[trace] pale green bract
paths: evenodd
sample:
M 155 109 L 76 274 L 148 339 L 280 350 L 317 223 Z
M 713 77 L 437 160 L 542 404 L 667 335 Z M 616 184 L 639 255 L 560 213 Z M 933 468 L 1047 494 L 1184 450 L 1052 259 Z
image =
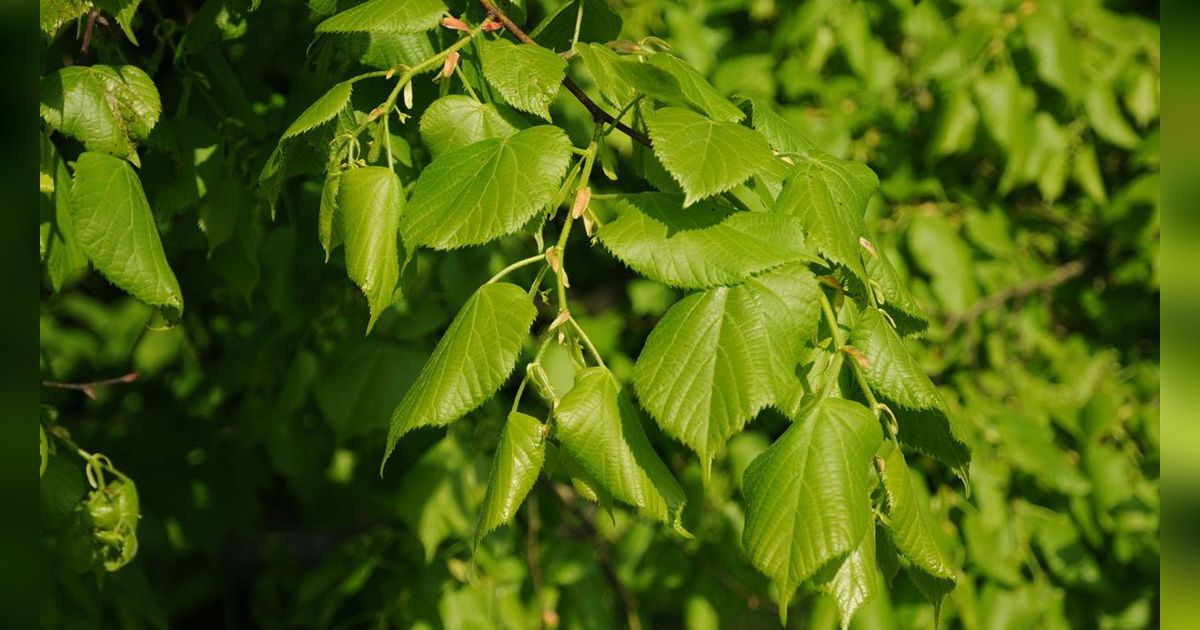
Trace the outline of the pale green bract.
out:
M 347 274 L 358 284 L 368 299 L 370 314 L 367 329 L 368 334 L 382 312 L 392 303 L 400 272 L 399 245 L 399 223 L 404 210 L 405 200 L 401 182 L 389 168 L 378 166 L 369 166 L 347 170 L 339 176 L 337 205 L 345 246 Z
M 635 406 L 608 370 L 601 367 L 588 367 L 577 373 L 574 387 L 562 398 L 555 412 L 558 436 L 561 446 L 587 473 L 594 481 L 614 498 L 638 509 L 642 514 L 664 522 L 683 535 L 690 537 L 679 518 L 686 500 L 683 490 L 650 444 Z
M 800 216 L 805 226 L 811 244 L 829 260 L 843 266 L 866 284 L 868 279 L 861 256 L 867 252 L 859 240 L 867 236 L 864 214 L 871 195 L 878 186 L 878 177 L 864 164 L 839 159 L 827 154 L 811 154 L 792 158 L 796 163 L 776 201 L 776 211 Z
M 537 309 L 524 289 L 509 283 L 491 283 L 480 287 L 464 305 L 439 342 L 429 360 L 392 415 L 382 469 L 400 437 L 416 428 L 449 424 L 475 408 L 492 396 L 513 370 L 522 345 L 537 314 Z
M 518 230 L 553 199 L 568 166 L 571 144 L 565 133 L 557 127 L 536 126 L 503 138 L 487 139 L 443 154 L 423 170 L 412 192 L 407 214 L 402 224 L 404 242 L 411 247 L 422 246 L 443 250 L 485 243 Z
M 182 314 L 184 303 L 178 282 L 166 259 L 154 218 L 139 179 L 127 161 L 101 153 L 88 151 L 81 154 L 76 163 L 71 199 L 73 227 L 78 246 L 106 278 L 141 301 L 166 311 L 169 319 L 176 319 Z
M 147 139 L 161 114 L 161 103 L 157 89 L 146 72 L 134 66 L 117 66 L 95 65 L 66 67 L 42 79 L 40 113 L 48 127 L 79 140 L 88 151 L 99 151 L 127 159 L 136 165 L 140 164 L 136 149 L 136 143 Z
M 336 117 L 350 102 L 353 85 L 352 81 L 345 81 L 335 85 L 305 110 L 283 133 L 282 138 L 285 139 L 299 135 L 320 126 Z
M 876 308 L 868 308 L 863 311 L 850 335 L 849 343 L 861 352 L 866 361 L 865 378 L 877 395 L 893 406 L 899 425 L 898 439 L 903 443 L 943 462 L 966 482 L 970 457 L 968 429 L 958 417 L 950 412 L 939 391 L 906 348 L 903 341 Z
M 513 110 L 502 105 L 483 103 L 466 95 L 447 95 L 431 103 L 421 117 L 419 128 L 422 140 L 435 158 L 454 150 L 463 148 L 481 140 L 508 137 L 529 125 Z
M 706 476 L 713 457 L 731 436 L 739 432 L 754 414 L 785 396 L 807 340 L 814 335 L 819 314 L 819 288 L 815 278 L 803 265 L 790 265 L 733 287 L 720 287 L 690 295 L 672 306 L 651 333 L 635 365 L 634 380 L 637 397 L 667 434 L 680 440 L 699 455 Z
M 685 109 L 669 107 L 655 111 L 646 117 L 655 154 L 669 173 L 680 184 L 686 195 L 684 205 L 689 206 L 701 199 L 730 189 L 769 165 L 773 156 L 767 141 L 753 130 L 730 122 L 715 121 Z
M 868 487 L 871 457 L 882 442 L 882 432 L 875 416 L 860 404 L 842 399 L 828 398 L 821 401 L 805 416 L 799 419 L 766 451 L 752 462 L 745 472 L 746 521 L 742 539 L 747 554 L 756 567 L 773 580 L 779 590 L 781 618 L 786 626 L 787 605 L 798 586 L 824 568 L 841 562 L 857 549 L 872 524 Z
M 737 284 L 752 276 L 791 262 L 810 260 L 814 258 L 805 245 L 804 235 L 799 219 L 794 216 L 764 213 L 736 212 L 715 202 L 705 201 L 685 209 L 683 195 L 667 193 L 641 193 L 623 197 L 617 205 L 620 214 L 617 219 L 601 227 L 597 233 L 602 243 L 620 260 L 642 275 L 671 286 L 694 289 Z
M 939 607 L 941 598 L 954 589 L 957 580 L 955 570 L 950 564 L 932 532 L 932 526 L 928 520 L 929 506 L 920 503 L 920 495 L 913 486 L 914 480 L 899 449 L 893 449 L 883 460 L 884 464 L 881 474 L 886 495 L 886 511 L 888 518 L 885 524 L 895 548 L 910 562 L 910 566 L 915 569 L 914 581 L 923 593 Z
M 477 545 L 489 533 L 512 519 L 537 479 L 542 467 L 545 455 L 545 433 L 543 424 L 536 418 L 520 412 L 513 412 L 508 415 L 492 464 L 489 482 L 477 525 L 475 539 Z
M 435 27 L 447 8 L 441 0 L 370 0 L 337 14 L 321 22 L 316 28 L 316 32 L 373 32 L 378 31 L 408 33 L 424 31 Z
M 482 41 L 480 45 L 484 77 L 504 98 L 509 104 L 518 109 L 550 121 L 549 106 L 558 94 L 567 64 L 566 60 L 547 49 L 531 44 L 517 44 L 501 39 Z

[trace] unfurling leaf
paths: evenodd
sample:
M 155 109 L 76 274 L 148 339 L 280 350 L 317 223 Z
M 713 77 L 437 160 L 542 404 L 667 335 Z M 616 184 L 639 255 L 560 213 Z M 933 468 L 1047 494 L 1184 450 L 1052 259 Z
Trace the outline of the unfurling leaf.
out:
M 476 530 L 476 545 L 491 531 L 511 520 L 538 478 L 545 456 L 545 437 L 544 426 L 537 418 L 518 412 L 511 412 L 507 419 L 492 464 L 490 478 Z
M 683 527 L 680 516 L 686 500 L 683 490 L 650 444 L 635 406 L 608 369 L 590 366 L 577 373 L 574 387 L 562 398 L 555 414 L 561 447 L 583 468 L 594 481 L 614 498 L 637 508 L 640 513 L 665 523 L 684 535 L 690 536 Z
M 344 171 L 338 179 L 337 188 L 338 201 L 337 208 L 346 249 L 346 263 L 348 275 L 359 285 L 368 300 L 371 313 L 367 328 L 368 334 L 379 316 L 392 302 L 400 272 L 399 245 L 399 223 L 404 210 L 405 202 L 401 181 L 389 168 L 377 166 L 369 166 Z
M 720 287 L 693 294 L 673 305 L 649 336 L 635 367 L 634 382 L 638 398 L 666 433 L 682 441 L 699 455 L 705 475 L 716 452 L 760 410 L 782 398 L 788 390 L 806 343 L 814 334 L 819 316 L 819 288 L 813 275 L 803 265 L 793 264 L 733 287 Z
M 786 622 L 787 605 L 798 586 L 825 568 L 838 565 L 857 549 L 872 525 L 868 483 L 872 456 L 883 440 L 880 425 L 872 413 L 860 404 L 837 398 L 821 400 L 806 416 L 799 419 L 766 451 L 752 462 L 745 472 L 746 521 L 742 541 L 748 555 L 757 568 L 773 580 L 780 592 L 780 613 Z
M 182 314 L 184 303 L 178 282 L 166 259 L 155 221 L 138 176 L 128 162 L 105 154 L 90 151 L 81 154 L 76 163 L 75 176 L 71 197 L 72 220 L 78 246 L 102 274 L 117 286 L 149 305 L 162 308 L 173 321 Z
M 477 407 L 494 394 L 512 372 L 522 345 L 537 314 L 537 310 L 525 290 L 511 283 L 493 283 L 482 286 L 464 305 L 441 339 L 415 382 L 392 414 L 386 449 L 381 468 L 386 462 L 400 437 L 418 427 L 447 425 Z

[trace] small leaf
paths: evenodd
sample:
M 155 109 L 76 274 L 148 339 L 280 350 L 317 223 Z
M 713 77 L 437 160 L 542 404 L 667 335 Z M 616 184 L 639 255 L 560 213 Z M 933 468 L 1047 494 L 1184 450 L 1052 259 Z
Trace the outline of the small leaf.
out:
M 608 0 L 571 0 L 546 16 L 530 34 L 531 38 L 538 42 L 540 46 L 559 52 L 569 50 L 574 42 L 577 18 L 582 10 L 582 19 L 579 23 L 578 42 L 609 42 L 619 37 L 623 22 L 620 14 L 615 11 Z
M 522 345 L 537 314 L 537 310 L 525 290 L 511 283 L 492 283 L 481 286 L 462 308 L 443 336 L 415 382 L 393 413 L 381 470 L 401 436 L 418 427 L 447 425 L 477 407 L 494 394 L 513 370 Z
M 600 367 L 588 367 L 577 373 L 574 387 L 562 398 L 555 414 L 561 447 L 602 487 L 614 498 L 637 508 L 640 513 L 664 522 L 686 536 L 680 517 L 686 498 L 678 483 L 650 444 L 636 408 L 609 371 Z
M 745 472 L 746 520 L 742 540 L 748 556 L 757 568 L 773 580 L 779 589 L 781 616 L 786 615 L 787 605 L 798 586 L 824 568 L 841 562 L 857 549 L 872 524 L 868 485 L 871 457 L 882 442 L 882 433 L 877 419 L 863 405 L 842 399 L 827 397 L 794 424 L 766 451 L 752 462 Z
M 914 575 L 914 580 L 921 591 L 938 606 L 942 597 L 954 589 L 956 581 L 955 572 L 932 533 L 932 527 L 928 519 L 929 507 L 920 502 L 920 497 L 913 487 L 914 482 L 900 449 L 893 449 L 884 459 L 885 465 L 882 472 L 883 485 L 886 491 L 887 529 L 896 548 L 920 575 Z
M 421 456 L 414 466 L 406 472 L 395 499 L 396 510 L 399 517 L 416 536 L 424 550 L 426 563 L 432 562 L 442 541 L 455 536 L 465 536 L 470 534 L 470 488 L 468 484 L 468 473 L 473 463 L 454 436 L 447 435 Z
M 341 12 L 321 22 L 316 28 L 316 32 L 378 32 L 412 33 L 428 30 L 435 27 L 446 10 L 443 0 L 370 0 L 364 3 Z
M 734 123 L 714 121 L 684 109 L 669 107 L 652 112 L 647 118 L 655 154 L 675 180 L 679 182 L 686 194 L 684 206 L 689 206 L 701 199 L 727 190 L 744 181 L 756 172 L 767 167 L 774 157 L 765 139 L 752 130 Z
M 134 34 L 132 26 L 132 21 L 142 0 L 96 0 L 96 6 L 115 18 L 118 24 L 130 42 L 137 46 L 138 42 Z
M 764 103 L 755 99 L 752 103 L 752 127 L 765 137 L 772 148 L 783 153 L 797 154 L 818 153 L 820 149 L 805 136 L 791 123 Z
M 521 116 L 511 109 L 502 105 L 486 104 L 464 95 L 448 95 L 432 102 L 422 115 L 420 123 L 420 135 L 435 159 L 448 152 L 460 149 L 485 139 L 505 138 L 528 126 Z
M 106 278 L 141 301 L 166 310 L 169 319 L 175 319 L 182 314 L 184 303 L 176 277 L 167 263 L 154 218 L 138 177 L 128 162 L 102 153 L 89 151 L 80 155 L 76 163 L 74 183 L 71 196 L 72 218 L 78 246 Z
M 536 418 L 519 412 L 509 413 L 492 464 L 490 478 L 476 530 L 476 544 L 482 541 L 487 534 L 511 520 L 538 478 L 545 456 L 545 436 L 542 423 Z
M 569 163 L 571 142 L 560 128 L 548 126 L 536 126 L 503 138 L 487 139 L 443 154 L 423 170 L 413 190 L 408 212 L 402 225 L 405 243 L 410 246 L 425 246 L 442 250 L 485 243 L 518 230 L 554 198 Z
M 811 154 L 796 158 L 796 165 L 786 181 L 776 203 L 776 211 L 800 216 L 808 234 L 810 243 L 826 258 L 845 267 L 863 282 L 867 282 L 867 274 L 862 263 L 860 238 L 867 236 L 864 217 L 867 204 L 878 183 L 876 175 L 863 164 L 839 159 L 827 154 Z
M 912 257 L 917 267 L 932 279 L 931 290 L 947 313 L 958 315 L 966 312 L 978 300 L 978 288 L 973 272 L 974 266 L 970 250 L 957 230 L 940 214 L 923 214 L 914 217 L 909 226 L 907 236 Z
M 594 82 L 602 97 L 614 106 L 621 107 L 630 102 L 635 96 L 633 88 L 617 72 L 618 65 L 622 60 L 613 50 L 603 45 L 586 43 L 580 43 L 574 45 L 576 50 L 592 77 Z
M 551 119 L 548 108 L 558 93 L 563 79 L 567 62 L 552 51 L 534 44 L 515 44 L 505 39 L 483 40 L 481 44 L 481 57 L 484 75 L 490 84 L 496 88 L 508 103 L 517 109 L 537 115 L 546 120 Z
M 765 213 L 735 212 L 714 202 L 702 202 L 685 210 L 682 195 L 666 193 L 643 193 L 623 197 L 619 204 L 620 216 L 598 230 L 599 239 L 616 257 L 644 276 L 672 286 L 698 289 L 739 283 L 754 275 L 785 264 L 814 258 L 805 246 L 803 232 L 798 217 Z
M 101 151 L 139 164 L 135 141 L 147 140 L 161 113 L 161 104 L 157 88 L 145 72 L 134 66 L 95 66 L 69 66 L 42 78 L 40 114 L 47 126 L 79 140 L 88 151 Z
M 87 267 L 88 259 L 77 243 L 74 224 L 71 189 L 72 185 L 70 172 L 61 158 L 55 150 L 52 157 L 53 182 L 54 188 L 51 193 L 42 195 L 42 202 L 51 206 L 48 210 L 49 220 L 49 232 L 45 250 L 45 263 L 50 277 L 52 289 L 56 292 L 62 289 L 64 285 Z
M 335 118 L 350 102 L 353 85 L 352 81 L 345 81 L 335 85 L 305 110 L 284 132 L 282 138 L 285 139 L 299 135 L 315 128 Z
M 342 232 L 338 215 L 339 186 L 341 179 L 341 171 L 335 168 L 328 170 L 322 191 L 318 219 L 318 236 L 325 254 L 325 261 L 328 262 L 333 249 L 342 242 Z
M 1089 124 L 1098 136 L 1116 146 L 1125 149 L 1131 149 L 1137 146 L 1140 140 L 1139 136 L 1127 121 L 1117 102 L 1113 87 L 1110 83 L 1102 81 L 1093 81 L 1088 89 L 1084 102 Z
M 389 168 L 377 166 L 370 166 L 344 171 L 339 178 L 338 191 L 338 207 L 346 250 L 347 275 L 359 285 L 368 300 L 371 313 L 367 328 L 368 334 L 381 313 L 391 304 L 400 273 L 399 244 L 399 223 L 404 210 L 405 201 L 401 182 Z
M 866 380 L 877 395 L 893 406 L 899 425 L 898 437 L 901 442 L 946 464 L 965 482 L 968 478 L 970 455 L 967 429 L 958 417 L 950 413 L 940 393 L 918 363 L 909 353 L 901 339 L 876 309 L 868 308 L 860 316 L 850 336 L 849 344 L 861 351 L 867 359 Z
M 635 365 L 634 381 L 639 400 L 667 433 L 683 442 L 699 455 L 705 475 L 713 457 L 758 411 L 785 396 L 805 345 L 815 332 L 819 315 L 819 288 L 814 276 L 802 265 L 790 265 L 733 287 L 720 287 L 687 296 L 675 304 L 652 331 Z
M 928 320 L 908 290 L 907 286 L 891 263 L 885 251 L 879 249 L 876 256 L 862 256 L 869 280 L 878 286 L 883 295 L 882 307 L 895 319 L 898 326 L 903 332 L 921 332 L 928 327 Z
M 709 83 L 702 75 L 689 64 L 670 54 L 662 53 L 649 57 L 650 64 L 667 72 L 677 80 L 683 97 L 712 119 L 736 123 L 744 118 L 743 112 L 735 106 Z

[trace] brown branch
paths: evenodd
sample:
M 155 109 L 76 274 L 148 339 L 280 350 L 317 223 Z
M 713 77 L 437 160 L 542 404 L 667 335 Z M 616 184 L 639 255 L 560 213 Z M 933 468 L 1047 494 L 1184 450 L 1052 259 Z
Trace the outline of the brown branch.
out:
M 45 380 L 41 381 L 41 386 L 52 388 L 74 390 L 81 392 L 90 399 L 96 400 L 95 388 L 121 384 L 132 383 L 138 379 L 138 375 L 135 371 L 130 373 L 117 377 L 95 381 L 82 383 L 51 381 Z
M 959 326 L 972 322 L 986 312 L 1001 305 L 1010 300 L 1021 298 L 1035 292 L 1050 290 L 1082 274 L 1085 269 L 1083 261 L 1075 260 L 1057 268 L 1045 277 L 1031 280 L 993 293 L 977 301 L 962 315 L 948 319 L 947 324 L 947 334 L 952 334 Z
M 608 124 L 625 134 L 635 141 L 648 147 L 653 145 L 649 137 L 633 129 L 610 114 L 594 101 L 569 77 L 564 76 L 562 84 L 589 112 L 596 124 Z M 480 0 L 481 4 L 492 17 L 501 23 L 519 40 L 526 44 L 538 44 L 516 24 L 491 0 Z

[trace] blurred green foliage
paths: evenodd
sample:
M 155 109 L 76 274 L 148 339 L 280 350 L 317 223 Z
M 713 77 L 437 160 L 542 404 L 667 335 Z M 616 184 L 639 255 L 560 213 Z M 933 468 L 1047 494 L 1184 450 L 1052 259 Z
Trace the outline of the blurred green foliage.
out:
M 314 37 L 314 24 L 353 2 L 95 2 L 109 23 L 88 26 L 88 2 L 43 1 L 44 75 L 68 63 L 135 64 L 153 79 L 162 97 L 162 117 L 145 142 L 139 175 L 188 310 L 177 325 L 77 266 L 48 262 L 41 311 L 41 371 L 46 381 L 85 382 L 137 371 L 138 382 L 96 387 L 94 401 L 77 390 L 43 388 L 47 431 L 107 457 L 137 483 L 139 552 L 133 564 L 97 579 L 72 565 L 71 509 L 85 494 L 82 462 L 53 437 L 42 482 L 44 553 L 42 624 L 48 627 L 533 627 L 770 627 L 778 617 L 769 583 L 746 562 L 740 545 L 742 472 L 788 424 L 769 410 L 731 441 L 705 486 L 696 460 L 672 440 L 651 436 L 690 497 L 683 519 L 696 538 L 685 541 L 619 508 L 609 516 L 575 497 L 564 475 L 535 488 L 517 520 L 473 548 L 474 524 L 512 387 L 446 432 L 421 431 L 400 442 L 382 479 L 376 472 L 388 418 L 453 315 L 480 283 L 528 250 L 517 238 L 446 253 L 421 253 L 406 273 L 406 296 L 364 336 L 369 314 L 338 253 L 327 266 L 318 239 L 323 141 L 290 160 L 272 220 L 257 180 L 280 133 L 318 96 L 354 67 L 383 68 L 433 51 L 432 43 L 380 36 Z M 978 0 L 862 3 L 839 0 L 633 0 L 617 4 L 623 39 L 662 38 L 725 94 L 767 100 L 824 151 L 870 164 L 882 181 L 867 213 L 879 250 L 891 261 L 933 324 L 910 349 L 975 435 L 969 497 L 947 469 L 911 457 L 944 547 L 964 573 L 941 609 L 942 624 L 964 628 L 1153 627 L 1158 615 L 1159 32 L 1156 7 L 1094 0 Z M 599 249 L 576 248 L 571 265 L 579 319 L 615 373 L 627 381 L 648 330 L 682 293 L 632 275 Z M 933 627 L 934 612 L 904 572 L 854 620 L 854 627 Z M 833 599 L 804 589 L 792 604 L 795 627 L 836 627 Z M 405 183 L 429 161 L 411 123 L 390 137 Z M 614 191 L 630 190 L 636 153 L 619 150 L 600 158 Z M 584 137 L 590 120 L 577 103 L 562 95 L 550 108 L 556 122 Z M 570 380 L 569 358 L 551 353 L 545 360 L 552 388 Z M 531 26 L 560 7 L 557 0 L 531 1 L 522 10 Z M 418 111 L 437 97 L 437 86 L 419 80 L 414 98 Z M 353 98 L 381 100 L 364 82 Z

